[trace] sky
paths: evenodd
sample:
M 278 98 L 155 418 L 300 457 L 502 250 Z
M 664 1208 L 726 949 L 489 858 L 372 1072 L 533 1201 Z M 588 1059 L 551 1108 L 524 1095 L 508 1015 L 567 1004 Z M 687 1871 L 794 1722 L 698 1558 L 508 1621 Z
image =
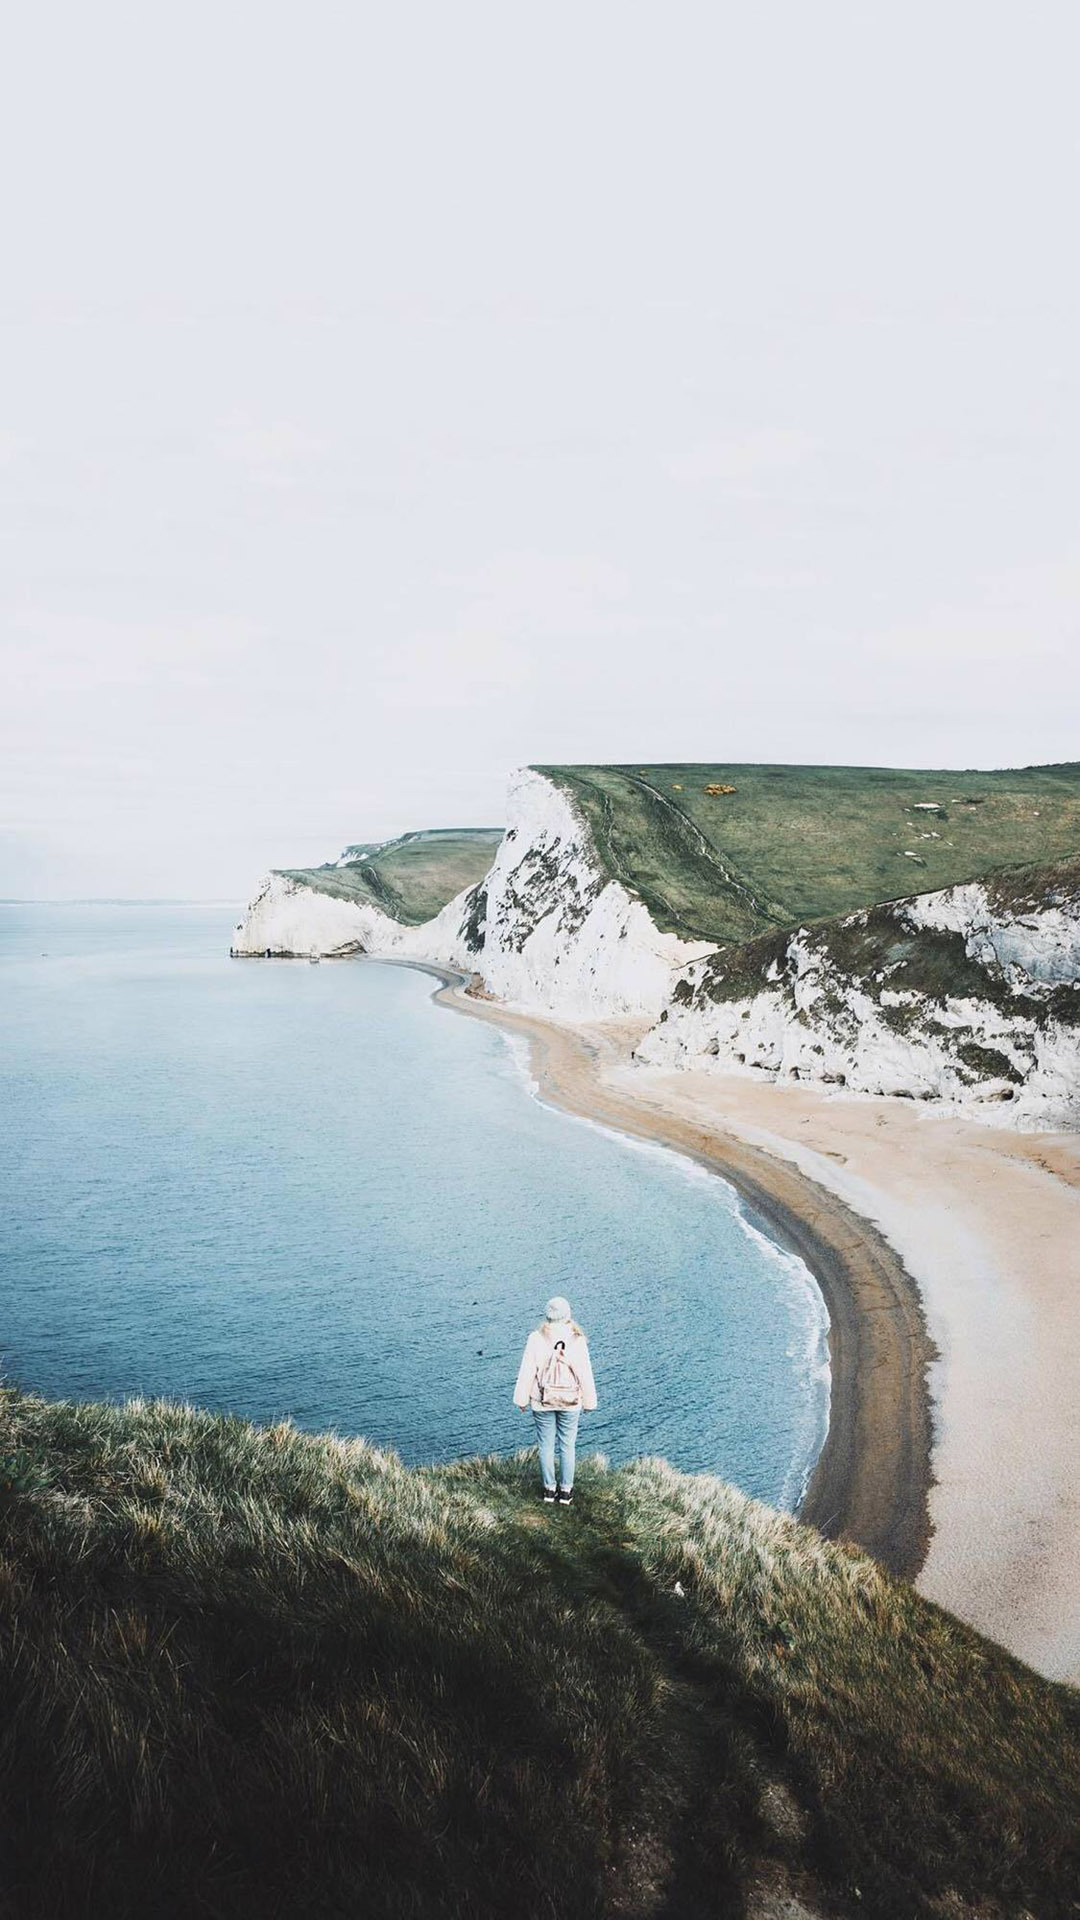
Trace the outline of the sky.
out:
M 507 773 L 524 762 L 746 760 L 987 767 L 1080 758 L 1080 253 L 1076 245 L 1080 16 L 1074 4 L 710 2 L 349 4 L 187 0 L 174 7 L 36 3 L 7 29 L 0 89 L 0 896 L 247 897 L 269 866 L 308 864 L 411 827 L 502 823 Z

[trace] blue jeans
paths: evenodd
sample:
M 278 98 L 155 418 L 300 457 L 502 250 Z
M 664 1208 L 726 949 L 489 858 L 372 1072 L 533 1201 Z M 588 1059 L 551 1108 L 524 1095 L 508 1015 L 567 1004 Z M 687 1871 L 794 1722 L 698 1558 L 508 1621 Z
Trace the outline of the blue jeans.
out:
M 555 1454 L 557 1440 L 560 1459 L 560 1485 L 566 1492 L 573 1488 L 576 1457 L 576 1439 L 581 1408 L 531 1410 L 537 1436 L 540 1466 L 544 1489 L 553 1489 L 556 1483 Z

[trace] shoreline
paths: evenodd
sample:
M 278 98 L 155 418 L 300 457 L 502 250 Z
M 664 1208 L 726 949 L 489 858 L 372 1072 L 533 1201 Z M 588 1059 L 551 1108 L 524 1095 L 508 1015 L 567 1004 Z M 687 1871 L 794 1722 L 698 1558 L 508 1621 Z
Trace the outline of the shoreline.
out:
M 827 1433 L 796 1514 L 829 1538 L 848 1538 L 897 1575 L 913 1580 L 925 1563 L 931 1535 L 930 1512 L 932 1421 L 927 1369 L 937 1354 L 929 1335 L 919 1290 L 896 1251 L 874 1225 L 790 1163 L 731 1133 L 722 1133 L 612 1086 L 603 1073 L 619 1052 L 611 1034 L 573 1028 L 469 994 L 462 973 L 428 963 L 402 962 L 439 980 L 435 1003 L 526 1037 L 541 1099 L 565 1111 L 677 1151 L 726 1179 L 761 1218 L 774 1240 L 803 1259 L 824 1299 L 829 1321 L 830 1389 Z
M 430 968 L 442 982 L 436 1001 L 526 1036 L 541 1098 L 623 1133 L 660 1142 L 721 1173 L 763 1217 L 772 1236 L 804 1257 L 829 1310 L 832 1372 L 828 1433 L 798 1515 L 822 1531 L 860 1545 L 938 1604 L 1051 1680 L 1080 1684 L 1080 1133 L 995 1128 L 898 1100 L 693 1068 L 676 1071 L 634 1061 L 644 1022 L 566 1024 L 463 993 L 459 973 Z

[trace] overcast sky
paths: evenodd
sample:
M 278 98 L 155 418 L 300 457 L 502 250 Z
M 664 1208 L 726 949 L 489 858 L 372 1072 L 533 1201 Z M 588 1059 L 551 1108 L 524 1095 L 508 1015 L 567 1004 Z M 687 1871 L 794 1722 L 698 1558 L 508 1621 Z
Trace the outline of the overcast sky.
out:
M 702 759 L 992 766 L 1080 757 L 1080 275 L 1078 245 L 1080 13 L 1074 4 L 706 3 L 289 4 L 36 4 L 7 29 L 1 90 L 0 608 L 7 665 L 0 723 L 0 895 L 246 896 L 266 867 L 332 858 L 346 842 L 418 826 L 499 823 L 507 771 L 524 761 Z

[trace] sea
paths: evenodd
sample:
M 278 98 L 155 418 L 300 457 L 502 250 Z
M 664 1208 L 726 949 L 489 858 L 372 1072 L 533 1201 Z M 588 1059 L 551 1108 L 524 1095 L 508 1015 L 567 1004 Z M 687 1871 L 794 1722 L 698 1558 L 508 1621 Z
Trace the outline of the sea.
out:
M 365 1437 L 416 1464 L 528 1447 L 532 1425 L 511 1403 L 523 1341 L 552 1293 L 565 1294 L 589 1336 L 600 1406 L 583 1417 L 578 1448 L 620 1462 L 644 1453 L 716 1475 L 781 1508 L 797 1507 L 827 1430 L 829 1382 L 826 1310 L 811 1274 L 723 1180 L 688 1159 L 546 1106 L 537 1095 L 522 1039 L 437 1005 L 430 975 L 366 959 L 320 963 L 229 959 L 236 904 L 0 902 L 0 1378 L 56 1399 L 167 1397 L 252 1419 Z

